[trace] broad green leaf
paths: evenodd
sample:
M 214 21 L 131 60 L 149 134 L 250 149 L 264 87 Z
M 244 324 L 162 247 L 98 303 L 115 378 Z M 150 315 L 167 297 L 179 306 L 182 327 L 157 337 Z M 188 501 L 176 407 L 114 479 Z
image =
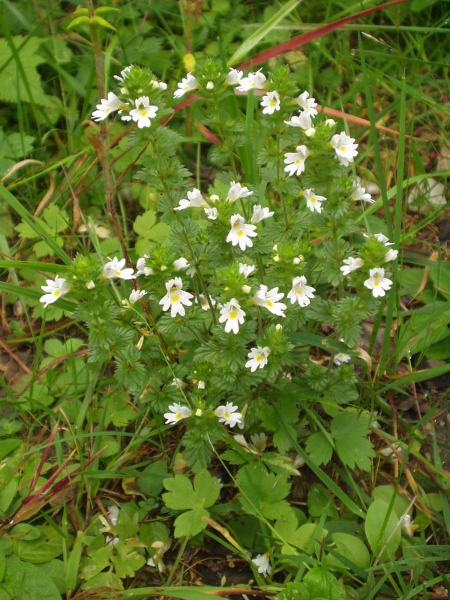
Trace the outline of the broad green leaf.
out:
M 86 581 L 80 588 L 84 591 L 94 589 L 119 590 L 123 590 L 123 584 L 120 578 L 112 571 L 107 572 L 100 572 L 94 577 Z M 104 592 L 105 596 L 109 592 Z
M 41 79 L 36 67 L 45 62 L 45 58 L 38 53 L 38 48 L 42 42 L 42 38 L 32 37 L 15 36 L 12 38 L 15 48 L 21 47 L 18 54 L 24 73 L 28 83 L 28 89 L 23 81 L 20 71 L 17 67 L 15 59 L 10 60 L 12 56 L 12 51 L 6 39 L 0 39 L 0 54 L 2 65 L 8 63 L 5 68 L 0 69 L 0 100 L 7 102 L 17 103 L 19 100 L 23 102 L 29 102 L 33 101 L 36 105 L 54 109 L 54 98 L 45 94 L 41 84 Z M 31 99 L 27 90 L 31 92 Z
M 6 558 L 5 553 L 1 548 L 0 550 L 0 583 L 2 582 L 5 574 L 6 566 Z
M 322 484 L 313 483 L 310 488 L 308 494 L 308 509 L 311 516 L 318 519 L 323 513 L 333 518 L 338 518 L 338 513 L 331 495 Z
M 164 486 L 170 493 L 163 494 L 163 499 L 167 507 L 176 510 L 185 510 L 197 507 L 199 503 L 206 508 L 214 504 L 220 494 L 220 489 L 216 478 L 211 476 L 206 469 L 202 469 L 194 478 L 193 487 L 188 477 L 181 475 L 177 475 L 172 479 L 164 479 Z
M 169 533 L 167 528 L 165 524 L 159 521 L 154 521 L 154 522 L 142 524 L 139 528 L 139 536 L 143 544 L 150 550 L 151 546 L 156 542 L 162 542 L 164 545 L 169 539 Z
M 244 515 L 228 522 L 228 527 L 243 547 L 253 552 L 259 553 L 263 553 L 267 550 L 262 531 L 260 522 L 254 515 Z
M 365 523 L 365 531 L 369 545 L 376 558 L 384 547 L 384 550 L 380 560 L 384 561 L 392 559 L 401 541 L 401 529 L 397 515 L 392 509 L 389 513 L 389 504 L 382 500 L 375 500 L 370 506 L 367 513 Z
M 177 517 L 174 523 L 175 527 L 175 531 L 174 534 L 175 538 L 186 537 L 193 537 L 207 527 L 207 523 L 201 517 L 209 517 L 209 512 L 200 505 L 188 511 L 183 513 Z
M 313 567 L 304 577 L 303 581 L 311 595 L 311 598 L 318 599 L 320 598 L 328 600 L 346 600 L 347 595 L 343 587 L 339 583 L 335 576 L 326 569 L 322 567 Z
M 378 486 L 374 489 L 373 494 L 374 500 L 381 500 L 388 504 L 393 506 L 391 507 L 399 519 L 405 514 L 410 504 L 409 500 L 398 492 L 395 487 L 387 485 Z M 392 501 L 393 497 L 395 499 Z
M 331 424 L 330 429 L 335 441 L 335 448 L 338 455 L 344 464 L 352 469 L 356 466 L 362 470 L 366 471 L 370 471 L 371 467 L 371 458 L 375 457 L 372 443 L 366 438 L 370 431 L 369 427 L 371 418 L 369 414 L 359 413 L 351 408 L 342 412 L 335 417 Z
M 134 222 L 133 227 L 134 231 L 139 235 L 147 239 L 147 234 L 150 229 L 155 225 L 156 221 L 156 216 L 154 210 L 147 210 L 143 215 L 139 215 Z
M 138 485 L 140 490 L 147 496 L 159 496 L 164 487 L 163 483 L 169 476 L 166 461 L 160 460 L 161 461 L 156 461 L 146 466 L 144 470 L 138 479 Z
M 6 558 L 6 567 L 4 579 L 4 587 L 8 591 L 12 598 L 22 598 L 28 600 L 61 600 L 61 596 L 57 588 L 51 578 L 46 574 L 44 570 L 35 565 L 21 561 L 13 555 Z
M 105 546 L 95 551 L 89 556 L 83 557 L 80 566 L 80 578 L 86 580 L 90 580 L 100 573 L 109 565 L 113 550 L 112 546 L 106 544 Z
M 277 519 L 289 509 L 289 504 L 283 499 L 288 495 L 290 488 L 285 476 L 268 473 L 265 467 L 260 463 L 254 463 L 241 468 L 236 477 L 236 482 L 241 493 L 240 501 L 244 511 L 248 514 L 252 514 L 256 516 L 263 516 L 269 519 Z
M 40 533 L 40 537 L 29 540 L 22 538 L 13 538 L 13 550 L 15 555 L 19 558 L 25 561 L 36 564 L 47 562 L 62 555 L 63 551 L 63 538 L 51 526 L 37 526 L 35 529 Z
M 331 536 L 334 544 L 336 552 L 338 553 L 362 569 L 367 569 L 370 564 L 370 554 L 365 544 L 360 539 L 355 536 L 344 533 L 335 533 Z M 331 554 L 328 554 L 326 558 L 326 564 L 330 566 L 345 567 L 344 563 L 341 562 L 338 557 Z
M 317 465 L 326 464 L 330 461 L 333 453 L 333 447 L 325 433 L 320 431 L 308 437 L 305 448 L 311 458 Z
M 288 582 L 286 588 L 278 596 L 280 600 L 310 600 L 311 596 L 305 584 L 297 582 Z
M 65 563 L 61 560 L 54 559 L 46 563 L 40 564 L 39 567 L 41 569 L 51 578 L 58 590 L 61 594 L 65 594 L 67 590 L 65 582 L 66 572 L 66 567 Z
M 20 523 L 13 527 L 11 531 L 11 535 L 14 536 L 12 539 L 19 538 L 25 541 L 30 541 L 35 540 L 41 538 L 41 532 L 38 528 L 28 524 L 24 523 Z
M 116 554 L 113 553 L 111 559 L 114 565 L 116 574 L 121 578 L 130 577 L 134 577 L 136 571 L 142 567 L 146 562 L 145 557 L 137 552 L 137 550 L 129 546 L 126 546 L 124 542 L 119 542 L 115 547 Z
M 183 475 L 177 475 L 172 479 L 165 479 L 162 484 L 169 492 L 162 495 L 163 500 L 167 507 L 175 510 L 188 510 L 188 512 L 179 515 L 175 521 L 175 537 L 192 536 L 196 535 L 208 525 L 201 517 L 210 515 L 206 509 L 214 504 L 220 494 L 220 489 L 217 478 L 212 477 L 206 469 L 203 469 L 195 475 L 193 485 L 187 477 Z

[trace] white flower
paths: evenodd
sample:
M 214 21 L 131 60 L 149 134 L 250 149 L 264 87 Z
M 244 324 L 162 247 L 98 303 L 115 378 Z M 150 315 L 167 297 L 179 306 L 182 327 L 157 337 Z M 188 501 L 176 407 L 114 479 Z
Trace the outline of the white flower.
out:
M 171 307 L 171 317 L 174 317 L 178 314 L 185 316 L 185 310 L 183 305 L 188 306 L 192 305 L 191 299 L 193 295 L 182 290 L 182 282 L 181 278 L 177 277 L 165 283 L 167 294 L 158 303 L 163 306 L 162 310 L 166 311 Z
M 214 413 L 219 418 L 219 422 L 223 422 L 233 428 L 236 424 L 241 422 L 242 416 L 240 412 L 235 412 L 238 407 L 233 405 L 230 401 L 230 403 L 226 403 L 226 405 L 217 407 Z
M 167 84 L 164 82 L 159 82 L 155 80 L 153 80 L 150 82 L 153 88 L 154 89 L 158 89 L 163 91 L 167 89 Z
M 153 557 L 148 558 L 147 563 L 148 566 L 155 567 L 157 566 L 158 569 L 162 574 L 165 570 L 165 565 L 163 559 L 165 552 L 169 549 L 171 545 L 171 541 L 164 543 L 158 540 L 152 543 L 150 547 L 153 549 L 157 549 L 156 553 L 153 554 Z
M 397 259 L 398 254 L 398 250 L 392 249 L 393 248 L 389 249 L 385 256 L 385 261 L 388 262 L 392 261 Z
M 150 119 L 155 118 L 158 110 L 158 107 L 149 104 L 149 98 L 146 96 L 139 98 L 135 100 L 135 104 L 136 108 L 130 111 L 129 116 L 123 116 L 122 120 L 126 121 L 131 119 L 137 123 L 139 128 L 150 127 L 151 123 Z
M 239 199 L 244 198 L 254 193 L 249 191 L 247 187 L 242 187 L 240 183 L 232 181 L 230 184 L 230 189 L 227 195 L 226 201 L 230 202 L 234 202 Z
M 135 278 L 132 268 L 123 268 L 125 264 L 125 258 L 118 260 L 116 256 L 112 260 L 104 265 L 101 276 L 104 279 L 109 279 L 117 277 L 121 279 L 128 280 Z
M 299 127 L 305 130 L 309 130 L 312 126 L 312 122 L 311 117 L 306 111 L 302 111 L 298 116 L 293 116 L 290 121 L 285 121 L 286 124 L 295 127 Z
M 317 104 L 314 97 L 309 97 L 309 93 L 306 91 L 299 95 L 296 101 L 303 110 L 303 112 L 308 114 L 312 117 L 317 116 L 318 112 L 316 108 Z
M 134 304 L 147 294 L 148 293 L 144 290 L 133 290 L 130 294 L 129 298 L 129 302 L 132 306 Z
M 184 383 L 182 379 L 174 377 L 172 382 L 171 385 L 180 389 L 184 389 L 185 388 L 187 384 Z
M 181 82 L 177 84 L 179 89 L 174 92 L 174 97 L 179 98 L 183 96 L 187 92 L 197 89 L 199 86 L 198 82 L 194 76 L 189 72 L 185 78 L 183 78 Z
M 136 266 L 137 271 L 136 276 L 137 277 L 144 273 L 145 276 L 149 276 L 154 274 L 154 272 L 152 268 L 146 266 L 146 258 L 149 258 L 148 255 L 144 255 L 144 257 L 138 259 Z
M 113 505 L 109 507 L 108 513 L 108 517 L 113 527 L 117 525 L 118 521 L 118 517 L 120 510 L 119 506 Z
M 118 80 L 119 82 L 124 83 L 128 76 L 129 71 L 130 72 L 133 67 L 133 65 L 130 65 L 122 70 L 120 74 L 120 76 L 116 75 L 114 75 L 114 78 Z
M 358 153 L 356 149 L 359 145 L 353 143 L 355 140 L 346 135 L 343 131 L 342 133 L 334 135 L 331 140 L 331 145 L 335 150 L 337 157 L 343 166 L 347 167 L 350 163 L 354 161 L 354 157 L 356 157 Z
M 178 207 L 175 207 L 175 210 L 182 210 L 190 207 L 201 208 L 208 208 L 208 205 L 202 196 L 201 191 L 195 188 L 191 191 L 187 192 L 188 199 L 181 199 Z
M 265 207 L 263 208 L 259 205 L 255 205 L 253 208 L 253 213 L 251 219 L 251 223 L 256 225 L 258 223 L 263 220 L 273 216 L 275 213 L 269 211 L 269 208 Z
M 284 310 L 288 307 L 283 303 L 277 301 L 284 297 L 284 293 L 278 293 L 278 287 L 274 288 L 269 291 L 267 286 L 261 284 L 260 289 L 254 296 L 253 300 L 258 306 L 262 306 L 266 308 L 273 314 L 278 316 L 285 317 Z
M 231 331 L 236 334 L 238 333 L 239 329 L 239 324 L 244 324 L 244 317 L 246 313 L 241 309 L 239 304 L 237 300 L 233 298 L 228 302 L 224 305 L 220 311 L 220 315 L 219 322 L 222 323 L 226 322 L 225 325 L 225 332 L 229 333 Z
M 322 209 L 321 203 L 327 200 L 327 198 L 319 195 L 316 195 L 313 189 L 307 189 L 302 192 L 305 198 L 306 198 L 307 206 L 311 211 L 321 213 Z
M 246 279 L 250 273 L 251 274 L 254 271 L 256 267 L 253 265 L 248 265 L 243 263 L 239 263 L 239 274 L 243 274 Z
M 337 123 L 332 119 L 326 119 L 325 124 L 326 126 L 331 127 L 335 127 L 333 126 Z
M 234 85 L 239 84 L 241 80 L 243 75 L 243 71 L 240 71 L 233 68 L 230 68 L 230 70 L 227 76 L 226 80 L 226 84 L 230 85 Z
M 214 207 L 212 208 L 205 208 L 204 211 L 209 219 L 211 220 L 215 220 L 218 218 L 219 214 L 218 209 Z
M 168 407 L 171 412 L 165 413 L 164 417 L 166 420 L 166 424 L 176 423 L 182 419 L 187 418 L 193 413 L 187 406 L 182 406 L 178 403 L 174 403 Z
M 176 271 L 183 270 L 189 267 L 189 263 L 187 259 L 183 257 L 181 257 L 173 262 L 173 269 Z
M 404 452 L 403 448 L 396 444 L 392 444 L 392 447 L 388 446 L 378 451 L 378 453 L 387 458 L 389 463 L 394 464 L 396 460 L 403 460 Z
M 268 94 L 264 95 L 260 104 L 263 108 L 263 114 L 272 114 L 276 111 L 280 111 L 280 97 L 277 91 L 268 92 Z
M 206 85 L 206 89 L 209 90 L 215 89 L 214 88 L 214 83 L 211 81 L 209 81 Z
M 311 127 L 306 130 L 305 131 L 305 135 L 308 137 L 314 137 L 316 133 L 316 129 L 313 127 Z
M 266 434 L 263 432 L 259 434 L 254 434 L 250 436 L 251 441 L 254 446 L 259 453 L 262 453 L 265 449 L 267 445 L 267 438 Z
M 362 186 L 357 185 L 357 187 L 354 191 L 351 196 L 351 199 L 355 201 L 365 201 L 370 203 L 374 203 L 375 202 L 372 198 L 370 194 L 366 192 L 365 188 L 361 187 Z
M 304 145 L 299 145 L 301 146 L 296 147 L 296 153 L 286 153 L 284 163 L 287 165 L 284 169 L 284 171 L 289 173 L 291 176 L 295 174 L 300 175 L 305 169 L 305 161 L 309 154 L 308 148 Z
M 360 268 L 364 265 L 364 261 L 360 258 L 356 258 L 350 257 L 348 258 L 343 260 L 344 265 L 340 267 L 341 272 L 342 270 L 343 275 L 349 275 L 349 273 Z
M 113 92 L 108 92 L 108 99 L 102 99 L 100 104 L 96 106 L 97 110 L 92 113 L 92 119 L 98 122 L 104 120 L 110 113 L 118 110 L 122 110 L 127 104 L 122 102 Z
M 270 347 L 262 347 L 258 346 L 258 347 L 251 349 L 247 356 L 250 360 L 246 361 L 245 367 L 250 368 L 252 373 L 258 368 L 263 368 L 267 363 L 270 352 Z
M 348 363 L 351 359 L 352 358 L 348 355 L 344 353 L 339 353 L 334 356 L 334 363 L 339 366 L 340 365 L 344 363 Z
M 385 272 L 383 268 L 375 268 L 369 270 L 370 278 L 364 281 L 364 285 L 371 290 L 374 297 L 380 297 L 385 296 L 385 291 L 390 290 L 393 282 L 383 276 Z
M 253 243 L 250 237 L 256 237 L 257 233 L 255 232 L 256 226 L 249 224 L 245 224 L 244 219 L 241 215 L 235 214 L 230 218 L 231 225 L 231 229 L 226 239 L 227 242 L 229 242 L 234 246 L 238 245 L 243 252 L 248 247 L 252 247 Z
M 401 522 L 401 526 L 403 530 L 409 537 L 413 537 L 415 528 L 416 527 L 412 525 L 411 515 L 407 514 L 402 517 Z
M 54 281 L 52 280 L 46 280 L 46 285 L 41 287 L 42 290 L 47 293 L 40 298 L 40 302 L 44 303 L 44 309 L 50 304 L 54 302 L 59 298 L 69 292 L 71 288 L 64 278 L 61 278 L 57 275 Z
M 307 307 L 310 303 L 310 299 L 314 297 L 315 288 L 307 285 L 307 281 L 305 276 L 300 276 L 293 279 L 292 289 L 287 296 L 291 301 L 293 305 L 297 300 L 301 307 Z
M 209 310 L 210 306 L 206 297 L 202 294 L 200 294 L 198 298 L 195 299 L 196 303 L 199 303 L 202 309 L 205 310 Z M 216 300 L 214 300 L 210 295 L 210 299 L 212 306 L 216 306 Z
M 259 70 L 254 73 L 249 73 L 247 77 L 242 78 L 240 81 L 240 86 L 236 90 L 243 92 L 249 91 L 251 89 L 264 89 L 265 85 L 266 79 L 265 75 Z
M 384 243 L 385 246 L 389 246 L 394 245 L 394 242 L 389 242 L 389 239 L 384 235 L 380 233 L 376 234 L 374 234 L 374 237 L 380 242 Z
M 265 553 L 257 556 L 256 558 L 252 559 L 252 561 L 257 567 L 258 565 L 258 573 L 265 575 L 263 576 L 270 575 L 271 571 L 271 567 L 269 557 L 269 553 Z

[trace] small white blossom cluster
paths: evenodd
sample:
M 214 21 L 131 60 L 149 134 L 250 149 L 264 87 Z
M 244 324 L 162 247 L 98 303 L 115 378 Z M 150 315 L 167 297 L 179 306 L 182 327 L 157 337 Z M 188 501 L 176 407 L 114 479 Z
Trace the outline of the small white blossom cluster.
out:
M 238 407 L 229 402 L 220 406 L 215 409 L 214 414 L 219 420 L 219 422 L 228 425 L 232 428 L 237 424 L 239 424 L 243 421 L 243 417 L 242 413 L 238 411 Z M 168 407 L 170 412 L 165 413 L 164 416 L 166 424 L 177 424 L 181 419 L 189 418 L 192 414 L 192 410 L 188 407 L 175 403 Z M 202 410 L 198 409 L 195 414 L 197 416 L 202 416 Z
M 148 96 L 142 96 L 134 100 L 134 105 L 123 101 L 113 92 L 109 92 L 106 99 L 102 99 L 92 114 L 92 119 L 97 122 L 103 121 L 112 113 L 117 111 L 123 121 L 132 121 L 137 123 L 138 128 L 150 127 L 151 123 L 151 119 L 155 118 L 158 111 L 158 106 L 152 105 Z M 123 85 L 121 92 L 128 95 L 127 82 L 133 67 L 132 64 L 121 71 L 120 76 L 113 76 Z M 167 83 L 151 80 L 151 85 L 153 90 L 164 91 L 167 87 Z M 128 114 L 122 114 L 124 109 L 128 110 Z
M 386 291 L 389 291 L 393 282 L 385 276 L 385 269 L 380 267 L 369 269 L 369 278 L 364 281 L 364 286 L 371 290 L 374 297 L 376 298 L 385 296 Z M 343 265 L 339 268 L 345 276 L 349 275 L 352 272 L 363 267 L 365 262 L 360 258 L 349 257 L 343 260 Z M 397 259 L 398 251 L 389 247 L 384 257 L 385 262 L 390 262 Z M 387 247 L 388 247 L 394 244 L 383 234 L 379 233 L 372 236 L 382 243 Z M 363 193 L 365 188 L 359 188 Z

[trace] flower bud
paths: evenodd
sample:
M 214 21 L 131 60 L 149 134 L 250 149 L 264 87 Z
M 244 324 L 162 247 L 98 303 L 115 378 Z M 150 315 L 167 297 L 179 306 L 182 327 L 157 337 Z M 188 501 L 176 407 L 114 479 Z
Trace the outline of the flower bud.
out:
M 206 86 L 207 91 L 208 90 L 210 90 L 214 89 L 214 83 L 211 81 L 209 81 Z
M 327 119 L 325 122 L 325 124 L 329 127 L 333 127 L 336 123 L 333 119 Z
M 251 292 L 251 287 L 247 285 L 243 285 L 242 288 L 241 287 L 243 293 L 248 294 Z

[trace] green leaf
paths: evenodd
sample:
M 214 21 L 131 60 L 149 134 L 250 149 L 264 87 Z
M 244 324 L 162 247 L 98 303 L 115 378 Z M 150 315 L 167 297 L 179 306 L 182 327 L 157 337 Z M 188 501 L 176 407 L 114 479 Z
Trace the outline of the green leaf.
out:
M 332 497 L 323 485 L 317 483 L 313 483 L 310 488 L 308 494 L 308 507 L 309 513 L 313 518 L 318 518 L 323 514 L 333 518 L 338 518 L 337 510 Z
M 6 566 L 6 560 L 5 553 L 1 548 L 0 550 L 0 583 L 2 582 L 5 574 Z
M 287 456 L 283 456 L 279 454 L 270 452 L 265 452 L 262 457 L 262 461 L 273 471 L 278 474 L 289 476 L 297 476 L 301 474 L 294 466 L 291 461 Z
M 28 600 L 61 600 L 61 596 L 57 588 L 51 578 L 40 568 L 35 565 L 20 561 L 16 556 L 13 555 L 6 558 L 6 568 L 4 580 L 4 586 L 8 591 L 12 598 L 22 598 Z
M 99 16 L 95 16 L 90 19 L 91 23 L 96 23 L 102 27 L 107 28 L 113 31 L 116 31 L 116 28 L 103 18 Z
M 39 54 L 38 50 L 43 40 L 37 37 L 32 37 L 14 36 L 12 39 L 15 47 L 19 49 L 18 54 L 28 85 L 32 98 L 30 98 L 27 88 L 17 67 L 16 61 L 14 60 L 10 46 L 5 38 L 0 39 L 0 56 L 2 60 L 2 65 L 7 64 L 4 68 L 0 70 L 0 101 L 16 103 L 20 100 L 22 102 L 29 102 L 33 101 L 36 105 L 49 108 L 54 109 L 55 105 L 55 98 L 45 94 L 41 84 L 41 79 L 36 67 L 45 62 L 45 58 Z
M 90 556 L 81 558 L 80 571 L 79 578 L 86 580 L 90 580 L 100 573 L 109 565 L 113 550 L 112 546 L 107 545 L 93 552 Z
M 113 554 L 111 559 L 114 565 L 116 574 L 121 578 L 130 577 L 134 577 L 136 571 L 146 563 L 145 557 L 137 552 L 136 550 L 122 542 L 119 542 L 114 548 L 118 555 Z
M 409 500 L 398 492 L 395 487 L 387 485 L 378 486 L 374 489 L 373 494 L 374 500 L 380 500 L 384 501 L 387 505 L 392 505 L 392 509 L 395 513 L 398 518 L 401 518 L 406 512 L 410 504 Z
M 85 16 L 79 16 L 71 21 L 67 27 L 67 29 L 71 29 L 78 26 L 79 25 L 85 23 L 89 23 L 89 17 Z
M 312 598 L 319 599 L 319 598 L 329 600 L 346 600 L 347 595 L 343 587 L 339 583 L 335 576 L 331 574 L 328 570 L 322 567 L 313 567 L 304 577 L 303 581 L 311 595 Z
M 62 555 L 63 551 L 63 539 L 58 532 L 49 526 L 38 526 L 34 529 L 38 530 L 40 537 L 29 540 L 22 538 L 13 538 L 13 550 L 15 555 L 19 558 L 35 564 L 44 563 L 49 561 Z
M 269 519 L 277 519 L 289 509 L 289 505 L 284 499 L 289 493 L 290 487 L 285 476 L 268 473 L 265 467 L 260 463 L 254 463 L 241 468 L 236 477 L 236 482 L 241 493 L 240 499 L 243 510 L 248 514 L 252 514 L 258 516 L 263 516 Z
M 187 476 L 177 474 L 173 479 L 165 479 L 163 483 L 165 488 L 169 492 L 162 495 L 163 500 L 168 508 L 175 510 L 187 510 L 187 512 L 179 516 L 175 521 L 175 537 L 192 536 L 197 534 L 205 528 L 208 524 L 200 517 L 210 515 L 205 509 L 214 504 L 220 494 L 220 489 L 217 478 L 211 476 L 206 469 L 203 469 L 195 475 L 193 485 Z
M 139 215 L 134 222 L 133 227 L 134 231 L 139 235 L 147 239 L 147 234 L 150 229 L 155 225 L 156 221 L 156 216 L 154 210 L 147 210 L 143 215 Z
M 369 426 L 371 417 L 367 414 L 358 412 L 352 409 L 348 409 L 337 415 L 333 420 L 330 427 L 331 432 L 335 440 L 335 448 L 338 455 L 344 464 L 348 466 L 352 469 L 357 465 L 361 470 L 367 471 L 371 471 L 371 463 L 370 458 L 375 457 L 375 453 L 372 444 L 366 437 L 370 431 Z
M 357 566 L 362 569 L 367 569 L 370 564 L 370 554 L 365 544 L 360 539 L 355 536 L 344 533 L 335 533 L 331 536 L 334 544 L 336 552 L 346 558 Z M 346 566 L 339 558 L 329 553 L 326 557 L 326 565 L 342 568 Z
M 159 496 L 164 487 L 163 483 L 169 476 L 166 461 L 160 460 L 152 463 L 146 467 L 138 479 L 138 485 L 140 490 L 147 496 Z
M 381 562 L 393 559 L 401 540 L 401 529 L 397 515 L 392 509 L 389 513 L 389 504 L 382 500 L 375 500 L 370 506 L 367 513 L 365 523 L 365 531 L 369 545 L 376 558 L 384 547 L 385 548 L 381 557 Z
M 47 563 L 40 564 L 39 568 L 43 570 L 52 580 L 60 593 L 64 594 L 68 591 L 65 584 L 66 570 L 66 566 L 62 560 L 53 559 Z
M 309 436 L 307 440 L 305 448 L 311 458 L 317 465 L 326 464 L 330 461 L 333 453 L 333 447 L 330 442 L 328 437 L 324 433 L 320 431 Z

